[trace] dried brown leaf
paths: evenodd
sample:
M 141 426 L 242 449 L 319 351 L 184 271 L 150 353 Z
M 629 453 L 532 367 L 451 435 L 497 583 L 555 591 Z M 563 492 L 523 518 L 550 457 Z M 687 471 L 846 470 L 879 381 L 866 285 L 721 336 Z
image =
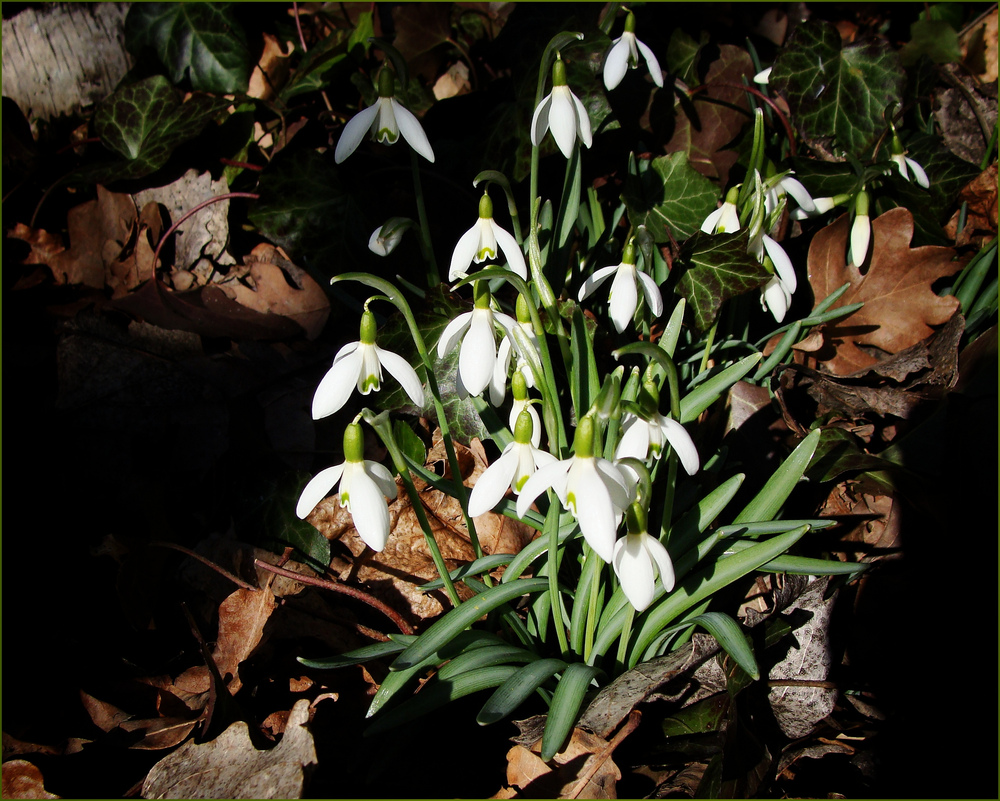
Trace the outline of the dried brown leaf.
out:
M 190 740 L 155 765 L 144 781 L 142 792 L 143 798 L 301 798 L 305 778 L 304 769 L 317 762 L 313 738 L 306 725 L 309 715 L 309 702 L 301 699 L 293 707 L 281 742 L 269 751 L 258 750 L 251 741 L 246 723 L 241 721 L 233 724 L 214 740 L 199 745 Z
M 933 246 L 909 247 L 913 232 L 913 217 L 906 208 L 895 208 L 872 220 L 872 256 L 868 272 L 863 276 L 856 267 L 847 266 L 845 257 L 850 223 L 847 214 L 816 234 L 809 248 L 808 274 L 814 297 L 823 299 L 847 282 L 851 285 L 831 309 L 863 301 L 864 306 L 850 315 L 823 327 L 827 347 L 806 357 L 807 363 L 836 375 L 846 375 L 870 366 L 880 360 L 862 347 L 874 347 L 891 355 L 916 344 L 934 332 L 932 326 L 946 323 L 958 308 L 958 300 L 952 296 L 939 297 L 932 289 L 933 283 L 940 278 L 954 274 L 963 267 L 952 248 Z
M 540 758 L 541 743 L 540 739 L 529 748 L 518 744 L 508 751 L 507 781 L 510 786 L 518 788 L 522 798 L 576 798 L 609 799 L 617 798 L 616 785 L 622 774 L 610 755 L 609 743 L 604 739 L 582 729 L 574 728 L 571 738 L 564 751 L 556 754 L 550 764 Z
M 2 799 L 52 799 L 61 797 L 44 790 L 44 778 L 38 767 L 26 760 L 12 760 L 2 763 Z
M 219 631 L 213 657 L 223 678 L 230 673 L 233 678 L 227 686 L 230 692 L 235 694 L 242 685 L 238 673 L 238 665 L 250 656 L 262 639 L 264 627 L 277 605 L 273 595 L 267 587 L 257 590 L 237 589 L 219 606 Z
M 959 194 L 958 202 L 964 202 L 968 205 L 964 228 L 958 232 L 958 222 L 961 213 L 957 210 L 944 228 L 949 238 L 954 240 L 957 246 L 961 246 L 995 237 L 998 229 L 998 166 L 994 162 L 982 173 L 970 182 Z

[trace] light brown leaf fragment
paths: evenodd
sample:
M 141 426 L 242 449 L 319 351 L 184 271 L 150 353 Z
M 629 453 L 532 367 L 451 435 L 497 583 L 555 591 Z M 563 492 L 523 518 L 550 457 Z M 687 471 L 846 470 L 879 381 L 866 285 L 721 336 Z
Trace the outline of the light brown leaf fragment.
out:
M 262 639 L 264 627 L 277 605 L 273 595 L 267 587 L 259 590 L 238 589 L 222 602 L 219 608 L 219 631 L 213 657 L 223 678 L 229 673 L 233 677 L 228 687 L 231 693 L 237 692 L 242 685 L 238 673 L 238 665 L 250 656 Z
M 856 267 L 845 264 L 850 222 L 847 214 L 816 234 L 809 249 L 808 274 L 814 297 L 824 298 L 847 282 L 852 285 L 831 308 L 863 302 L 865 306 L 850 315 L 823 327 L 827 347 L 806 356 L 806 363 L 836 375 L 848 375 L 876 363 L 880 359 L 862 347 L 873 347 L 892 355 L 919 342 L 934 333 L 932 327 L 947 322 L 958 308 L 958 300 L 952 296 L 939 296 L 931 289 L 934 282 L 959 271 L 965 265 L 957 260 L 953 248 L 933 246 L 909 247 L 913 232 L 913 217 L 906 208 L 895 208 L 872 220 L 872 256 L 868 272 L 863 276 Z
M 38 767 L 25 760 L 10 760 L 3 763 L 2 768 L 2 799 L 53 799 L 61 797 L 44 790 L 44 778 Z
M 303 698 L 294 705 L 280 743 L 269 751 L 257 750 L 250 739 L 247 724 L 241 721 L 233 724 L 214 740 L 199 745 L 189 741 L 155 765 L 144 782 L 142 792 L 143 798 L 298 798 L 302 796 L 306 768 L 317 763 L 313 737 L 306 727 L 309 714 L 309 703 Z
M 998 166 L 994 162 L 982 173 L 971 181 L 960 193 L 957 202 L 963 202 L 967 204 L 964 228 L 958 232 L 958 223 L 961 211 L 956 211 L 945 227 L 945 232 L 949 238 L 954 240 L 957 246 L 967 245 L 975 241 L 985 244 L 985 240 L 996 236 L 998 228 Z
M 621 771 L 610 757 L 608 741 L 584 730 L 575 727 L 565 750 L 555 755 L 551 763 L 544 762 L 539 755 L 541 747 L 540 739 L 529 748 L 521 745 L 514 746 L 508 753 L 507 781 L 509 785 L 520 789 L 522 797 L 535 798 L 576 798 L 617 799 L 616 784 L 621 778 Z

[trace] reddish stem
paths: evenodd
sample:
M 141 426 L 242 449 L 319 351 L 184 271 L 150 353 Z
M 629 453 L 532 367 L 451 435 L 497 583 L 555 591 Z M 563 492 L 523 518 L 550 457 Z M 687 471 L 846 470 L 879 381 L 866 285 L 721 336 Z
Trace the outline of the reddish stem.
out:
M 348 595 L 369 605 L 381 612 L 393 621 L 403 634 L 413 634 L 413 628 L 395 611 L 379 600 L 356 588 L 322 579 L 308 576 L 270 564 L 255 558 L 255 565 L 271 572 L 303 583 Z
M 153 541 L 148 544 L 153 547 L 160 547 L 173 549 L 185 554 L 201 562 L 207 566 L 230 580 L 242 588 L 251 591 L 258 592 L 259 588 L 253 586 L 201 555 L 183 546 L 174 543 L 163 541 Z
M 238 161 L 226 158 L 220 158 L 220 162 L 226 165 L 250 170 L 258 172 L 262 172 L 265 167 L 246 162 Z
M 156 273 L 156 266 L 160 251 L 166 241 L 178 228 L 183 223 L 194 214 L 206 207 L 216 202 L 236 198 L 240 198 L 259 199 L 259 195 L 254 193 L 240 192 L 232 192 L 226 194 L 215 196 L 200 203 L 193 208 L 174 223 L 161 238 L 157 245 L 153 255 L 152 267 L 154 278 Z
M 736 84 L 724 82 L 717 82 L 709 85 L 705 85 L 694 91 L 711 88 L 716 86 L 739 89 L 753 95 L 767 104 L 774 112 L 781 122 L 785 130 L 786 136 L 789 142 L 789 155 L 795 158 L 797 151 L 793 131 L 787 118 L 773 100 L 755 88 L 740 84 Z

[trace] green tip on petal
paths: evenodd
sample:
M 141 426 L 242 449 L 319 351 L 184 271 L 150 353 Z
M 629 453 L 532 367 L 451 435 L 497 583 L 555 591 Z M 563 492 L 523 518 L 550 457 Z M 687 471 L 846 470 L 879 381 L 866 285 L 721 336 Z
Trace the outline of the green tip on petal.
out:
M 360 424 L 356 423 L 350 423 L 345 430 L 343 442 L 343 449 L 346 462 L 360 463 L 364 461 L 364 435 Z
M 574 453 L 577 458 L 592 458 L 594 454 L 595 431 L 593 418 L 588 415 L 581 419 L 574 435 Z
M 552 83 L 553 87 L 560 86 L 564 86 L 568 84 L 566 73 L 566 68 L 560 57 L 558 55 L 552 66 Z
M 515 425 L 514 438 L 516 442 L 523 445 L 531 443 L 533 432 L 533 421 L 531 416 L 527 410 L 522 410 L 519 414 Z
M 479 217 L 481 218 L 492 219 L 493 215 L 493 204 L 488 194 L 485 191 L 479 202 Z
M 379 74 L 378 79 L 378 93 L 380 97 L 393 97 L 395 93 L 394 76 L 390 69 L 383 68 Z

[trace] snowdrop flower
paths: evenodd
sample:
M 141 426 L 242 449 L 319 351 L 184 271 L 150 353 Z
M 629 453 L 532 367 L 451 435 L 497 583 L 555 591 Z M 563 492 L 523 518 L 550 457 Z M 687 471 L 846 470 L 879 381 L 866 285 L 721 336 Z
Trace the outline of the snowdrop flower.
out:
M 642 293 L 654 317 L 659 317 L 663 310 L 663 303 L 660 291 L 652 277 L 637 269 L 635 248 L 631 240 L 624 248 L 622 262 L 617 265 L 604 267 L 594 272 L 585 282 L 579 291 L 578 298 L 581 302 L 614 273 L 614 277 L 609 296 L 609 314 L 619 334 L 632 322 L 638 303 L 637 281 L 641 285 Z
M 358 113 L 345 125 L 335 151 L 335 161 L 339 164 L 349 157 L 368 134 L 381 143 L 390 145 L 395 143 L 401 134 L 414 150 L 433 164 L 436 157 L 418 119 L 395 99 L 394 79 L 390 71 L 384 68 L 378 76 L 378 99 L 373 105 Z
M 769 67 L 757 73 L 753 78 L 753 82 L 763 85 L 768 85 L 770 76 L 773 67 Z
M 862 189 L 858 194 L 855 201 L 855 217 L 851 228 L 847 258 L 848 266 L 859 267 L 866 261 L 871 235 L 871 225 L 869 215 L 869 200 L 867 192 Z
M 398 217 L 392 217 L 372 233 L 368 245 L 370 250 L 380 256 L 388 256 L 398 245 L 406 229 L 414 225 L 414 221 L 408 218 Z
M 468 268 L 472 262 L 478 263 L 497 259 L 499 246 L 507 260 L 509 268 L 523 279 L 527 281 L 527 270 L 522 251 L 511 234 L 496 224 L 493 218 L 493 203 L 485 192 L 479 203 L 479 217 L 476 223 L 461 237 L 456 245 L 452 256 L 449 274 L 450 281 L 466 277 Z
M 765 311 L 769 310 L 777 322 L 781 322 L 790 306 L 791 298 L 797 287 L 797 277 L 790 259 L 780 244 L 765 234 L 760 238 L 756 254 L 759 261 L 769 267 L 774 275 L 762 289 L 761 304 Z
M 497 325 L 508 330 L 517 323 L 511 316 L 492 310 L 490 293 L 485 281 L 476 282 L 473 311 L 461 314 L 447 325 L 442 333 L 437 346 L 438 357 L 442 358 L 453 349 L 462 338 L 457 376 L 458 392 L 460 397 L 477 396 L 485 390 L 492 380 L 497 354 L 495 331 Z
M 655 598 L 656 579 L 659 578 L 666 593 L 673 589 L 675 582 L 675 574 L 670 556 L 661 542 L 647 532 L 646 514 L 640 503 L 634 502 L 626 513 L 628 533 L 615 542 L 612 563 L 626 597 L 637 612 L 643 612 Z
M 612 463 L 594 455 L 594 422 L 590 416 L 584 416 L 578 425 L 574 440 L 574 456 L 539 468 L 523 485 L 517 503 L 517 514 L 523 517 L 537 497 L 544 491 L 551 488 L 555 491 L 565 509 L 573 514 L 586 541 L 605 562 L 611 562 L 617 530 L 623 511 L 630 501 L 627 483 L 620 469 Z
M 736 205 L 739 194 L 738 187 L 733 187 L 728 192 L 723 205 L 708 215 L 701 226 L 701 230 L 706 234 L 725 233 L 733 233 L 740 230 L 740 222 Z
M 568 160 L 572 155 L 574 145 L 577 138 L 588 148 L 592 145 L 592 136 L 589 116 L 585 107 L 567 85 L 565 65 L 558 56 L 552 67 L 552 90 L 539 104 L 534 112 L 530 128 L 532 145 L 538 146 L 547 131 L 551 129 L 552 134 L 560 150 Z
M 625 26 L 622 36 L 615 40 L 606 58 L 604 69 L 604 84 L 609 91 L 617 87 L 629 67 L 636 69 L 640 52 L 647 63 L 647 67 L 654 82 L 659 87 L 663 87 L 663 77 L 658 61 L 650 48 L 635 37 L 635 18 L 633 12 L 629 11 L 626 17 Z
M 346 403 L 355 387 L 363 396 L 380 389 L 383 366 L 395 377 L 414 404 L 419 407 L 423 407 L 424 397 L 421 381 L 409 363 L 399 355 L 378 347 L 375 343 L 376 324 L 374 314 L 369 311 L 366 304 L 360 322 L 360 340 L 346 345 L 338 352 L 330 369 L 317 387 L 312 404 L 312 417 L 316 420 L 326 417 L 340 410 Z
M 468 510 L 470 516 L 475 517 L 493 509 L 509 488 L 516 496 L 537 469 L 559 462 L 553 455 L 539 449 L 532 441 L 534 425 L 531 415 L 526 411 L 521 411 L 514 429 L 514 440 L 505 447 L 500 457 L 481 474 L 473 487 L 469 500 Z
M 814 216 L 818 216 L 827 212 L 850 199 L 848 195 L 838 195 L 831 197 L 821 197 L 813 199 L 814 211 L 808 211 L 802 207 L 797 208 L 790 212 L 790 218 L 794 220 L 800 220 Z
M 521 374 L 528 388 L 535 385 L 534 374 L 528 362 L 526 355 L 521 353 L 513 338 L 513 330 L 506 332 L 499 345 L 493 376 L 490 385 L 490 399 L 493 406 L 498 407 L 503 403 L 506 392 L 506 383 L 512 355 L 517 353 L 515 375 Z M 538 354 L 538 343 L 525 298 L 519 294 L 516 303 L 516 323 Z
M 665 443 L 673 448 L 686 472 L 691 476 L 699 469 L 700 463 L 699 455 L 692 439 L 681 423 L 658 413 L 659 391 L 654 382 L 646 381 L 641 389 L 636 411 L 627 411 L 622 426 L 622 436 L 615 452 L 615 460 L 632 457 L 645 462 L 650 456 L 659 460 Z
M 793 176 L 793 172 L 789 171 L 776 178 L 772 177 L 768 180 L 765 197 L 765 211 L 770 214 L 777 208 L 780 198 L 787 194 L 791 196 L 806 216 L 816 212 L 816 204 L 805 186 Z
M 890 159 L 896 163 L 901 176 L 907 181 L 911 180 L 909 174 L 912 171 L 914 178 L 918 185 L 924 188 L 929 188 L 929 180 L 925 172 L 919 163 L 905 155 L 906 152 L 897 133 L 893 127 L 893 134 Z
M 387 542 L 390 522 L 386 498 L 395 499 L 397 492 L 394 476 L 380 463 L 363 459 L 364 437 L 360 424 L 356 420 L 347 426 L 344 436 L 344 463 L 320 471 L 304 488 L 296 507 L 296 515 L 304 520 L 339 482 L 339 499 L 341 506 L 349 511 L 356 529 L 364 542 L 375 551 L 381 551 Z

